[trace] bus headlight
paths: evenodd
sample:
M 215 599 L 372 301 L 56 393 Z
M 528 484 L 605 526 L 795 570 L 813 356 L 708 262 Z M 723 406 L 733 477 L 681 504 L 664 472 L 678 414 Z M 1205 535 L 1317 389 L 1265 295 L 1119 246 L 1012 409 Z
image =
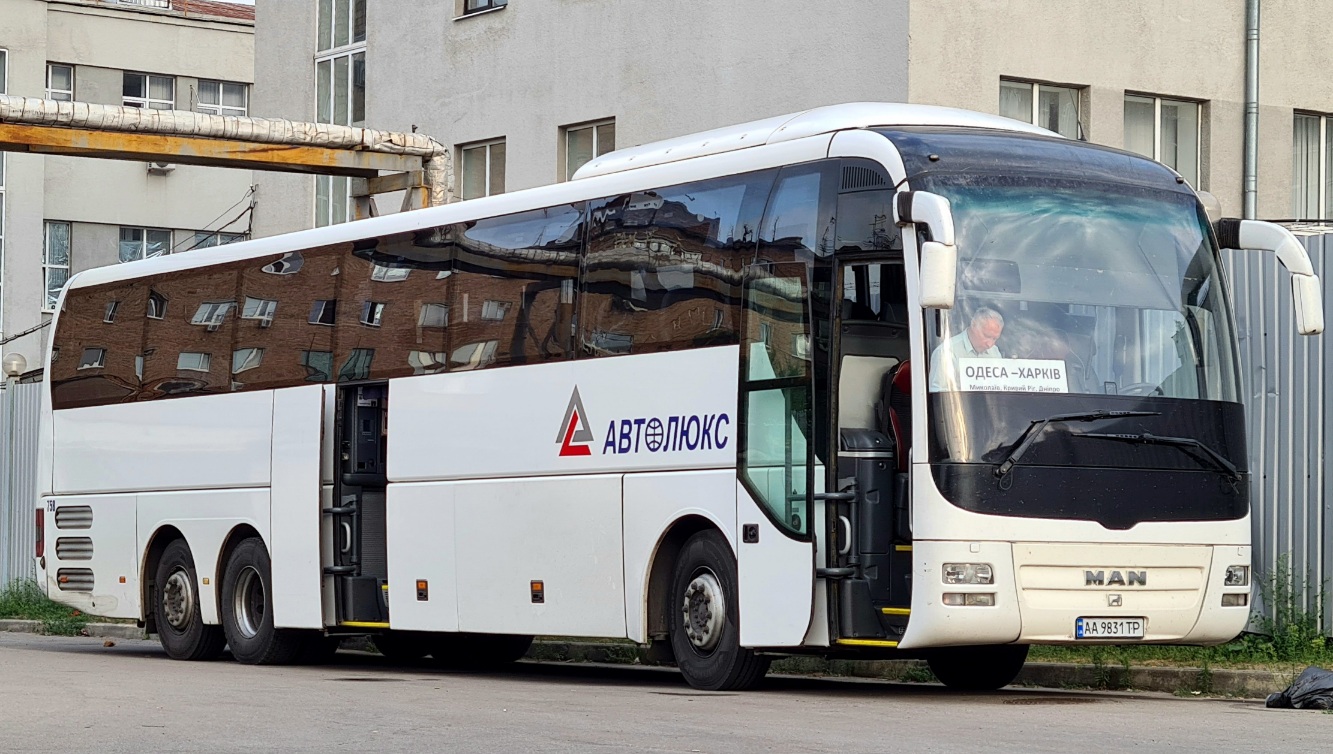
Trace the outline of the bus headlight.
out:
M 1249 585 L 1249 566 L 1245 565 L 1235 565 L 1227 567 L 1226 571 L 1224 585 L 1228 587 L 1236 587 Z
M 943 583 L 952 585 L 967 584 L 986 585 L 993 584 L 993 573 L 991 565 L 987 564 L 967 563 L 944 563 L 942 570 Z
M 996 603 L 996 595 L 993 593 L 944 593 L 942 601 L 945 606 L 980 606 L 993 607 Z

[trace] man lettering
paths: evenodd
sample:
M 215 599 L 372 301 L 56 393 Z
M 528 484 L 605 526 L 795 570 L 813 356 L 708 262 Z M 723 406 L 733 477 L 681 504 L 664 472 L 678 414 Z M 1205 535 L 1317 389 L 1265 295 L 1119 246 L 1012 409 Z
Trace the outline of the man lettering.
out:
M 996 344 L 1004 328 L 1004 317 L 997 311 L 988 307 L 981 307 L 974 313 L 967 329 L 941 343 L 932 353 L 930 365 L 929 390 L 935 392 L 946 390 L 957 390 L 959 371 L 959 358 L 1002 358 Z

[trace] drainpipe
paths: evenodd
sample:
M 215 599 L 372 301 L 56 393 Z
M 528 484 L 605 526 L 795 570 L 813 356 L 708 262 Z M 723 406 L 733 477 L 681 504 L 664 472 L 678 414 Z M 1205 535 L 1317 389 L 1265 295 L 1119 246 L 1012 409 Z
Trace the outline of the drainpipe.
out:
M 1257 195 L 1259 64 L 1260 0 L 1246 0 L 1246 62 L 1243 185 L 1243 218 L 1255 220 Z

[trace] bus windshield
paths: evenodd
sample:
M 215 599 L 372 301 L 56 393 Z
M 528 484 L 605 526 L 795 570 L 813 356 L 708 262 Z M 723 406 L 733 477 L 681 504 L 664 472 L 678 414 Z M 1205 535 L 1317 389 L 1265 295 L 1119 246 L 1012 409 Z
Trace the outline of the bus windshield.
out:
M 998 176 L 988 180 L 940 181 L 932 188 L 952 200 L 959 252 L 957 303 L 951 312 L 928 312 L 928 327 L 931 391 L 971 391 L 1065 393 L 1238 401 L 1234 344 L 1216 250 L 1194 199 L 1187 194 L 1098 183 L 1036 188 L 1019 179 Z

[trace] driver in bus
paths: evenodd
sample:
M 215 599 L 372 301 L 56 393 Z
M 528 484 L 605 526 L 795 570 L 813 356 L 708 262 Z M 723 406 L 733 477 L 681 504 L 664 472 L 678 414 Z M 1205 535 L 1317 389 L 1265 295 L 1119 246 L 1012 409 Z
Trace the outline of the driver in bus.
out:
M 959 358 L 1002 358 L 996 343 L 1004 330 L 1004 318 L 997 310 L 983 306 L 974 312 L 967 329 L 941 343 L 932 353 L 930 365 L 929 390 L 935 392 L 955 388 L 957 381 Z

